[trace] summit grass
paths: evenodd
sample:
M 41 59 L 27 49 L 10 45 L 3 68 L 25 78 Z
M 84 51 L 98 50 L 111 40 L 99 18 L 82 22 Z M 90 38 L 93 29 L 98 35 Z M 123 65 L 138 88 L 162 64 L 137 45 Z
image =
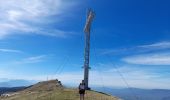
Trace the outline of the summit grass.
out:
M 0 100 L 80 100 L 79 97 L 78 89 L 74 89 L 63 87 L 59 82 L 55 80 L 50 80 L 52 81 L 48 81 L 40 82 L 34 85 L 29 87 L 26 89 L 22 91 L 19 91 L 15 93 L 8 93 L 11 94 L 15 94 L 7 97 L 0 97 Z M 120 100 L 116 97 L 113 97 L 113 96 L 102 93 L 101 93 L 94 91 L 86 91 L 85 98 L 85 100 Z

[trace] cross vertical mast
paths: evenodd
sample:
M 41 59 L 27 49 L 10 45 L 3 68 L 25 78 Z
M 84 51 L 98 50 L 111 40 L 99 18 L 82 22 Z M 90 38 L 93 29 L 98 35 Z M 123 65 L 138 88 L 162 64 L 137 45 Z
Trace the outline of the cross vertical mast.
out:
M 94 20 L 94 15 L 95 15 L 93 11 L 90 9 L 89 9 L 87 17 L 86 24 L 84 29 L 85 35 L 85 48 L 84 63 L 84 76 L 85 88 L 86 90 L 90 89 L 88 85 L 89 81 L 88 83 L 89 79 L 89 71 L 90 67 L 89 66 L 90 52 L 90 31 L 93 18 Z

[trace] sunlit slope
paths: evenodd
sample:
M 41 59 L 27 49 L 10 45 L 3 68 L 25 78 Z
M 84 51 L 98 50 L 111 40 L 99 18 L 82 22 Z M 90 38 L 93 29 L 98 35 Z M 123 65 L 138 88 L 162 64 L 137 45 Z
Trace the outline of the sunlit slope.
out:
M 1 99 L 0 100 L 79 100 L 79 96 L 78 91 L 77 89 L 71 89 L 65 88 L 59 83 L 57 82 L 59 81 L 53 80 L 51 81 L 41 82 L 36 84 L 31 87 L 28 88 L 23 91 L 17 92 L 18 93 L 13 93 L 14 95 L 7 97 L 1 97 Z M 118 98 L 108 95 L 100 93 L 93 91 L 87 91 L 86 93 L 85 100 L 118 100 Z

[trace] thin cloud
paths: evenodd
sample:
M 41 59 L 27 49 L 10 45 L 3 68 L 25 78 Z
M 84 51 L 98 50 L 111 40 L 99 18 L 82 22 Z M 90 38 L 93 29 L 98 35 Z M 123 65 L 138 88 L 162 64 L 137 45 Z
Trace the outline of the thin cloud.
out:
M 13 53 L 22 53 L 22 51 L 18 50 L 10 49 L 6 49 L 0 48 L 0 52 Z
M 23 60 L 17 61 L 14 63 L 18 64 L 25 64 L 38 63 L 44 61 L 47 56 L 45 55 L 40 55 L 38 56 L 34 56 L 26 58 L 21 59 Z
M 122 61 L 123 61 L 130 64 L 148 65 L 170 65 L 170 42 L 168 41 L 162 41 L 164 42 L 159 42 L 151 44 L 145 45 L 137 46 L 135 51 L 133 52 L 137 52 L 137 54 L 128 56 L 123 58 Z M 144 52 L 139 52 L 138 51 L 142 51 Z M 141 53 L 143 54 L 140 54 Z
M 1 29 L 0 35 L 0 39 L 3 39 L 11 35 L 22 34 L 32 34 L 45 35 L 58 37 L 62 38 L 63 37 L 69 36 L 72 32 L 68 32 L 64 30 L 62 30 L 55 28 L 56 29 L 47 28 L 46 25 L 51 25 L 52 22 L 56 22 L 56 24 L 60 24 L 59 21 L 63 20 L 61 16 L 62 15 L 66 15 L 70 10 L 76 3 L 74 0 L 72 1 L 66 0 L 31 0 L 27 1 L 23 0 L 9 0 L 5 1 L 0 1 L 0 10 L 1 14 L 0 19 L 0 31 Z M 55 16 L 53 19 L 52 16 Z
M 168 41 L 162 41 L 164 42 L 159 42 L 147 45 L 143 45 L 139 46 L 138 47 L 150 49 L 159 49 L 157 50 L 164 49 L 169 49 L 170 47 L 170 42 Z
M 136 54 L 143 53 L 152 52 L 156 52 L 165 51 L 170 49 L 170 42 L 168 41 L 160 41 L 162 42 L 157 42 L 152 44 L 140 45 L 132 47 L 123 48 L 113 49 L 107 49 L 102 51 L 101 54 L 105 55 L 108 54 L 119 55 L 124 54 L 122 55 L 126 54 L 124 55 L 129 54 Z
M 122 59 L 123 61 L 131 64 L 135 64 L 146 65 L 170 65 L 170 53 L 154 53 L 152 54 L 148 54 L 138 55 L 126 57 Z

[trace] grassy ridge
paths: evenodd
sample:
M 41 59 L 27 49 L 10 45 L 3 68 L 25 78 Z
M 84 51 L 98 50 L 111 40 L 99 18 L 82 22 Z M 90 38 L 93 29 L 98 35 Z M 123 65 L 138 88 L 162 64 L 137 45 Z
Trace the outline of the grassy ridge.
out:
M 79 94 L 77 89 L 70 89 L 62 87 L 60 84 L 56 83 L 56 81 L 47 81 L 49 82 L 45 81 L 47 82 L 41 82 L 37 84 L 36 84 L 29 88 L 23 91 L 17 92 L 17 94 L 12 96 L 6 97 L 1 97 L 0 100 L 79 100 Z M 85 100 L 118 100 L 118 98 L 108 95 L 100 93 L 93 91 L 86 91 Z
M 71 89 L 65 89 L 61 90 L 48 91 L 34 92 L 19 92 L 21 93 L 14 96 L 9 97 L 1 98 L 1 100 L 79 100 L 79 95 L 77 91 L 79 90 Z M 85 96 L 85 100 L 119 100 L 115 97 L 114 97 L 102 94 L 92 91 L 87 91 Z

